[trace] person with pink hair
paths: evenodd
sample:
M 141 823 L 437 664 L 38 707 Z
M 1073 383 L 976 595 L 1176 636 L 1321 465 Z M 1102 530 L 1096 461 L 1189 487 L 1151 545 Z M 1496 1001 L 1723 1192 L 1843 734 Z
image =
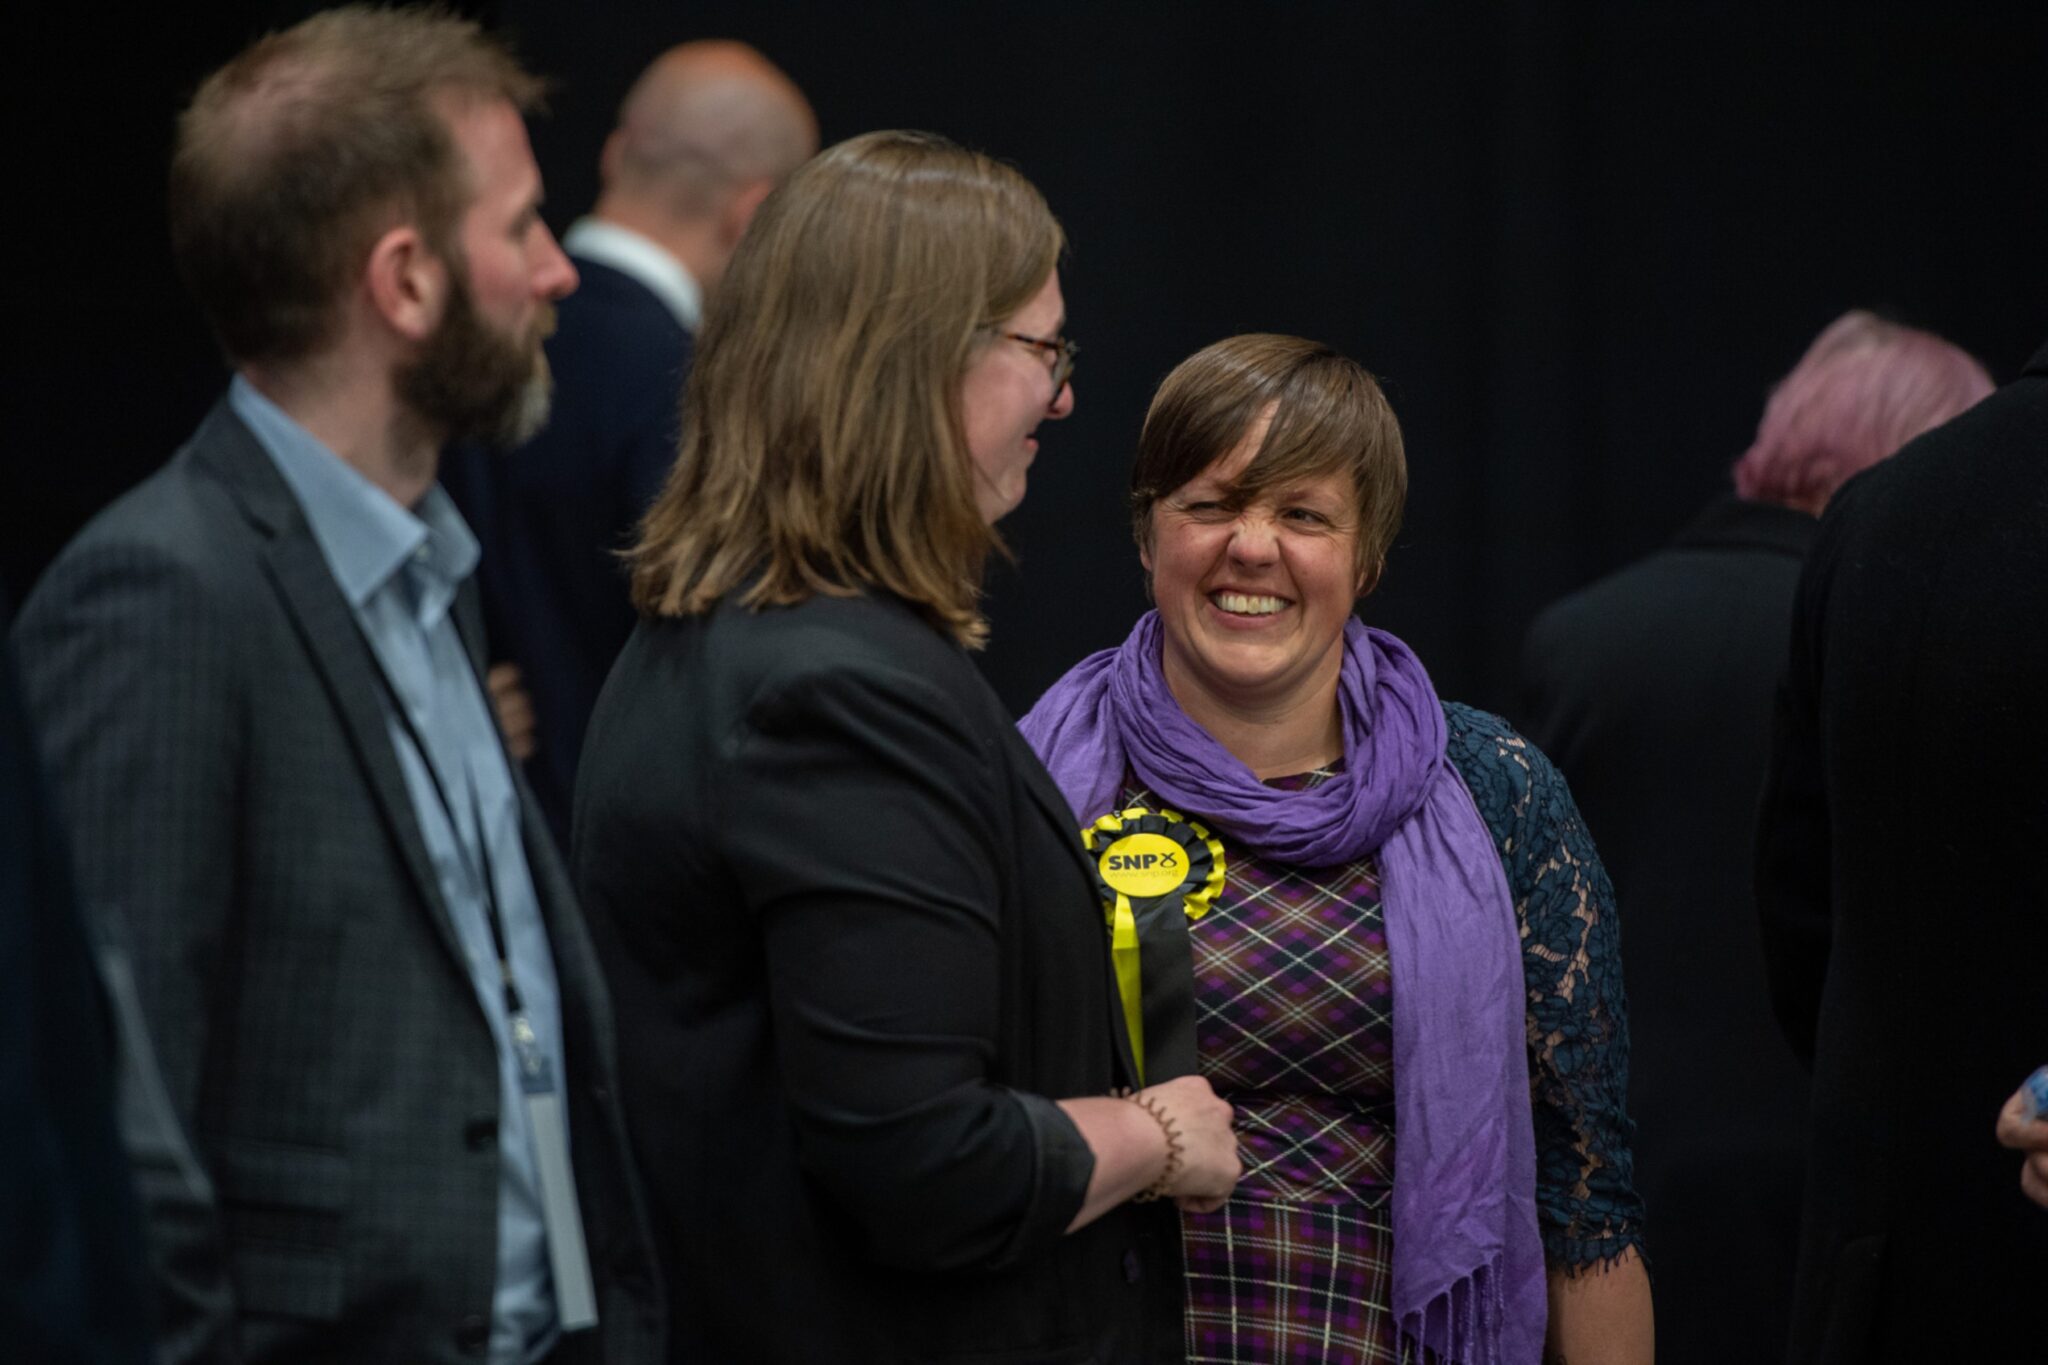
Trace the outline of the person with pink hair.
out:
M 2010 1357 L 2048 1274 L 2048 1168 L 2029 1162 L 2016 1190 L 2014 1154 L 2048 1138 L 2022 1111 L 2036 1103 L 2027 1086 L 2006 1102 L 1995 1141 L 1986 1121 L 2016 1081 L 2048 1059 L 2048 1011 L 2042 1010 L 2042 927 L 2048 924 L 2048 810 L 2036 755 L 2041 703 L 2048 687 L 2048 346 L 2040 347 L 2008 384 L 1837 489 L 1820 521 L 1795 589 L 1782 683 L 1774 697 L 1771 755 L 1756 807 L 1756 914 L 1772 1005 L 1786 1037 L 1812 1074 L 1803 1127 L 1807 1155 L 1789 1328 L 1782 1357 L 1789 1365 L 1883 1365 Z
M 1849 478 L 1890 455 L 1914 437 L 1960 414 L 1993 391 L 1992 379 L 1974 358 L 1936 335 L 1887 321 L 1860 308 L 1843 314 L 1817 337 L 1795 368 L 1773 390 L 1753 443 L 1733 468 L 1735 487 L 1739 499 L 1795 509 L 1817 518 L 1836 489 Z
M 1664 549 L 1546 608 L 1525 637 L 1520 729 L 1563 770 L 1608 868 L 1626 924 L 1621 947 L 1630 1000 L 1636 1181 L 1656 1236 L 1658 1355 L 1664 1364 L 1774 1358 L 1788 1331 L 1802 1174 L 1802 1137 L 1808 1082 L 1773 1021 L 1752 894 L 1752 816 L 1768 758 L 1772 699 L 1785 659 L 1795 585 L 1821 510 L 1845 481 L 1992 392 L 1983 367 L 1947 340 L 1855 310 L 1831 323 L 1770 395 L 1753 443 L 1733 467 L 1734 485 Z

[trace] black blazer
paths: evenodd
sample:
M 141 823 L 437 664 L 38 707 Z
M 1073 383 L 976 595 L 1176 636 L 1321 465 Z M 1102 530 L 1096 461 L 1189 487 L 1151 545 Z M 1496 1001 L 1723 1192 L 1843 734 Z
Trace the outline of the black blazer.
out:
M 705 617 L 643 621 L 621 656 L 592 719 L 578 790 L 575 868 L 618 999 L 628 1114 L 668 1266 L 676 1361 L 1170 1362 L 1182 1358 L 1178 1224 L 1171 1208 L 1126 1205 L 1072 1236 L 1062 1234 L 1081 1202 L 1093 1160 L 1053 1101 L 1129 1085 L 1133 1070 L 1119 1026 L 1103 916 L 1066 804 L 962 650 L 894 598 L 823 598 L 755 613 L 727 604 Z
M 1773 698 L 1784 664 L 1794 588 L 1818 522 L 1805 513 L 1727 496 L 1715 501 L 1666 548 L 1550 606 L 1531 625 L 1522 654 L 1522 727 L 1564 773 L 1611 876 L 1624 922 L 1621 943 L 1629 991 L 1630 1111 L 1637 1122 L 1634 1175 L 1657 1239 L 1656 1292 L 1660 1360 L 1666 1365 L 1770 1359 L 1788 1332 L 1807 1095 L 1807 1078 L 1777 1029 L 1765 981 L 1752 887 L 1753 811 L 1768 757 Z
M 1991 1139 L 1998 1106 L 2048 1053 L 2048 785 L 2041 779 L 2036 733 L 2048 687 L 2048 348 L 2011 385 L 1846 485 L 1829 506 L 1801 582 L 1758 839 L 1758 892 L 1777 1008 L 1791 1038 L 1813 1061 L 1812 1131 L 1792 1344 L 1795 1363 L 1956 1360 L 2010 1354 L 2048 1281 L 2048 1215 L 2020 1194 L 2017 1157 Z
M 537 743 L 525 770 L 550 825 L 566 851 L 574 777 L 585 727 L 607 673 L 636 622 L 620 555 L 676 459 L 682 393 L 692 355 L 692 339 L 666 304 L 640 281 L 609 266 L 576 256 L 580 287 L 557 304 L 558 327 L 544 345 L 555 382 L 548 424 L 526 444 L 508 452 L 463 445 L 447 452 L 441 478 L 480 541 L 482 556 L 477 576 L 482 592 L 491 658 L 518 664 L 533 704 Z
M 96 518 L 47 571 L 13 631 L 24 684 L 73 833 L 82 899 L 92 914 L 119 917 L 171 1100 L 211 1181 L 198 1194 L 165 1162 L 138 1168 L 157 1283 L 162 1360 L 414 1365 L 476 1359 L 492 1305 L 499 1184 L 495 1132 L 501 1095 L 496 1051 L 439 891 L 379 703 L 374 661 L 296 503 L 256 440 L 223 402 L 168 465 Z M 610 1362 L 658 1358 L 662 1333 L 640 1208 L 614 1092 L 612 1021 L 600 973 L 561 865 L 528 796 L 524 838 L 560 981 L 573 1151 Z M 473 596 L 456 607 L 472 652 L 479 633 Z

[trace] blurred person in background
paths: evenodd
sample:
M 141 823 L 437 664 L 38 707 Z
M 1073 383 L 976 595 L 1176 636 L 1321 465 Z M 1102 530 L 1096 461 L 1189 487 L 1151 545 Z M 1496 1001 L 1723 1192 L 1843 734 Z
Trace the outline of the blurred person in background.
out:
M 1996 1133 L 2001 1145 L 2026 1153 L 2021 1162 L 2020 1184 L 2025 1196 L 2048 1209 L 2048 1065 L 2037 1069 L 2000 1110 Z
M 1404 509 L 1408 472 L 1399 426 L 1376 381 L 1349 358 L 1299 337 L 1246 334 L 1208 346 L 1167 375 L 1146 417 L 1130 482 L 1134 532 L 1154 602 L 1122 646 L 1083 659 L 1020 723 L 1080 818 L 1118 956 L 1120 992 L 1147 1078 L 1199 1073 L 1236 1107 L 1245 1178 L 1223 1209 L 1186 1211 L 1189 1359 L 1204 1362 L 1459 1360 L 1648 1363 L 1653 1331 L 1625 1103 L 1628 1031 L 1612 893 L 1568 790 L 1542 754 L 1497 717 L 1440 699 L 1413 651 L 1352 613 L 1377 584 Z
M 145 1365 L 151 1359 L 144 1244 L 132 1176 L 115 1124 L 117 1057 L 125 1039 L 96 968 L 93 935 L 78 913 L 68 853 L 42 778 L 40 759 L 16 687 L 12 657 L 0 641 L 0 1150 L 8 1154 L 0 1173 L 0 1337 L 10 1358 L 60 1365 Z M 10 617 L 0 600 L 0 628 Z
M 682 393 L 707 294 L 715 291 L 734 250 L 768 191 L 817 150 L 817 121 L 790 78 L 752 48 L 733 41 L 696 41 L 669 49 L 631 87 L 600 159 L 600 199 L 565 234 L 562 243 L 580 275 L 578 289 L 558 304 L 556 329 L 545 345 L 555 390 L 547 425 L 509 452 L 467 442 L 447 452 L 441 476 L 482 546 L 479 573 L 491 660 L 489 679 L 501 720 L 562 849 L 568 850 L 569 810 L 584 730 L 601 685 L 635 621 L 623 556 L 676 455 Z
M 1631 1111 L 1638 1124 L 1636 1177 L 1656 1238 L 1660 1357 L 1669 1365 L 1775 1358 L 1789 1325 L 1808 1079 L 1780 1038 L 1768 1001 L 1752 888 L 1753 815 L 1768 756 L 1772 697 L 1783 669 L 1794 587 L 1821 510 L 1845 480 L 1982 399 L 1993 387 L 1982 367 L 1948 341 L 1856 310 L 1832 322 L 1770 394 L 1753 444 L 1734 466 L 1734 492 L 1716 499 L 1670 546 L 1546 608 L 1529 629 L 1522 656 L 1522 724 L 1565 775 L 1600 849 L 1626 917 L 1623 954 L 1631 991 Z
M 2048 1051 L 2048 1012 L 2042 1011 L 2042 927 L 2048 924 L 2048 801 L 2033 757 L 2036 708 L 2048 686 L 2048 347 L 2013 382 L 1841 487 L 1827 507 L 1795 592 L 1790 649 L 1756 827 L 1756 888 L 1772 1002 L 1793 1049 L 1812 1067 L 1806 1173 L 1789 1349 L 1794 1365 L 1856 1365 L 2007 1357 L 2026 1339 L 2025 1317 L 2048 1281 L 2048 1217 L 2016 1192 L 2011 1153 L 1989 1139 L 1985 1121 Z

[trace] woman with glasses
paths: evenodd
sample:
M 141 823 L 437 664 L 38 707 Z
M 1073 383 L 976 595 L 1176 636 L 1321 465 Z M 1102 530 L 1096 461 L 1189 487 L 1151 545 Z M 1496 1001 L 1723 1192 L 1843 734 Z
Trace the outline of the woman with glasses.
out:
M 1227 1107 L 1195 1076 L 1142 1089 L 1121 1028 L 1099 906 L 1065 803 L 967 656 L 986 634 L 976 600 L 995 521 L 1021 500 L 1041 425 L 1073 410 L 1056 262 L 1063 236 L 1037 191 L 1013 170 L 925 133 L 872 133 L 827 150 L 766 199 L 712 303 L 689 387 L 681 455 L 631 557 L 641 621 L 596 707 L 581 768 L 574 825 L 579 886 L 614 982 L 628 1115 L 666 1260 L 674 1360 L 1151 1362 L 1181 1360 L 1179 1245 L 1174 1207 L 1216 1208 L 1238 1172 Z
M 1651 1326 L 1625 1101 L 1627 1036 L 1611 889 L 1563 783 L 1541 754 L 1496 717 L 1438 699 L 1420 662 L 1398 639 L 1357 622 L 1354 604 L 1375 586 L 1402 513 L 1407 473 L 1399 428 L 1376 382 L 1351 360 L 1300 338 L 1256 334 L 1222 341 L 1187 360 L 1163 381 L 1142 429 L 1130 493 L 1138 550 L 1156 604 L 1121 646 L 1085 659 L 1043 697 L 1021 726 L 1082 819 L 1115 942 L 1120 991 L 1146 1080 L 1198 1071 L 1235 1107 L 1245 1174 L 1223 1209 L 1190 1209 L 1184 1219 L 1191 1362 L 1460 1362 L 1648 1362 Z

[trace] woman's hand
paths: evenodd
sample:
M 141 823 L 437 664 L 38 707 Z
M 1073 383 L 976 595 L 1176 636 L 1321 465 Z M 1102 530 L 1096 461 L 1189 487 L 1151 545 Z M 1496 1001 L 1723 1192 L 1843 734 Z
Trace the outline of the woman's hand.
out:
M 2027 1153 L 2021 1165 L 2020 1182 L 2023 1192 L 2037 1204 L 2048 1207 L 2048 1116 L 2032 1116 L 2025 1086 L 2011 1096 L 2002 1108 L 1996 1126 L 1997 1139 L 2003 1146 Z
M 1173 1197 L 1183 1211 L 1211 1213 L 1226 1201 L 1242 1172 L 1232 1124 L 1233 1108 L 1215 1094 L 1206 1077 L 1191 1074 L 1139 1091 L 1138 1098 L 1152 1100 L 1177 1129 L 1182 1143 L 1181 1167 L 1162 1194 Z
M 1090 1097 L 1057 1101 L 1095 1157 L 1095 1167 L 1082 1205 L 1067 1228 L 1073 1232 L 1153 1186 L 1168 1166 L 1170 1146 L 1161 1116 L 1173 1125 L 1181 1145 L 1180 1167 L 1162 1193 L 1175 1199 L 1181 1208 L 1195 1212 L 1212 1212 L 1227 1199 L 1240 1173 L 1229 1105 L 1216 1096 L 1205 1077 L 1186 1076 L 1151 1087 L 1130 1098 Z M 1133 1098 L 1148 1100 L 1151 1107 L 1132 1102 Z

